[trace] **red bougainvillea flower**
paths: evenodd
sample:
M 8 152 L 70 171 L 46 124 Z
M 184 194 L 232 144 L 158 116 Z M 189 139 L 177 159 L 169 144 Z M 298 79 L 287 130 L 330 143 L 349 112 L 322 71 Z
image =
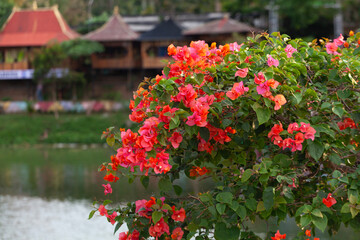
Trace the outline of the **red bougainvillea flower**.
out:
M 298 131 L 300 130 L 299 126 L 296 122 L 294 123 L 289 124 L 288 129 L 287 128 L 288 133 L 293 134 L 293 131 Z
M 345 118 L 342 122 L 338 122 L 337 124 L 340 130 L 343 130 L 349 127 L 349 128 L 354 129 L 356 128 L 356 125 L 354 121 L 350 118 Z
M 170 138 L 168 139 L 171 143 L 174 148 L 178 148 L 183 139 L 182 135 L 178 132 L 174 132 Z
M 150 200 L 145 203 L 145 205 L 148 209 L 149 208 L 155 204 L 156 204 L 156 199 L 153 197 L 151 197 Z
M 115 176 L 111 173 L 107 174 L 105 177 L 104 175 L 104 180 L 108 181 L 109 182 L 115 182 L 120 179 L 118 178 L 120 177 Z
M 232 89 L 226 93 L 226 97 L 227 95 L 231 100 L 235 100 L 236 99 L 240 96 L 244 94 L 245 92 L 249 91 L 249 87 L 244 87 L 244 85 L 242 81 L 238 83 L 236 83 L 234 84 Z
M 280 124 L 275 124 L 272 128 L 270 132 L 268 134 L 268 138 L 272 139 L 270 140 L 273 141 L 274 137 L 278 136 L 283 130 L 284 130 L 281 122 L 278 123 Z
M 185 220 L 186 216 L 185 210 L 182 207 L 181 209 L 177 211 L 175 210 L 175 206 L 172 207 L 173 213 L 171 217 L 174 221 L 178 221 L 183 222 Z
M 293 53 L 298 51 L 289 44 L 285 47 L 284 51 L 287 53 L 287 58 L 291 58 Z
M 184 233 L 180 227 L 178 227 L 174 229 L 171 235 L 171 239 L 177 240 L 181 240 Z
M 245 78 L 247 76 L 248 72 L 248 68 L 242 68 L 244 69 L 239 69 L 237 72 L 236 70 L 235 77 L 238 76 L 242 78 Z
M 202 176 L 209 172 L 211 172 L 205 167 L 201 168 L 197 166 L 193 166 L 189 173 L 190 177 L 193 177 Z
M 307 139 L 312 139 L 310 140 L 314 141 L 316 130 L 312 127 L 311 128 L 310 124 L 307 124 L 303 122 L 301 122 L 300 131 L 304 133 L 304 138 Z
M 117 216 L 117 212 L 115 211 L 110 215 L 106 214 L 108 215 L 106 215 L 111 224 L 114 225 L 116 223 L 115 219 Z
M 254 81 L 256 84 L 260 84 L 265 82 L 265 77 L 263 73 L 261 72 L 259 72 L 258 75 L 254 74 Z
M 319 240 L 321 239 L 316 237 L 312 240 Z
M 274 110 L 279 110 L 283 104 L 284 105 L 287 102 L 285 98 L 282 94 L 279 94 L 275 96 L 274 99 L 275 105 Z
M 333 198 L 331 193 L 329 193 L 327 197 L 328 198 L 323 198 L 322 201 L 329 209 L 332 205 L 336 204 L 337 201 Z
M 281 235 L 278 229 L 274 237 L 271 237 L 272 240 L 275 240 L 286 239 L 286 234 L 283 234 Z
M 107 214 L 107 210 L 104 205 L 100 205 L 98 209 L 99 212 L 101 216 L 106 216 Z
M 279 61 L 275 59 L 270 55 L 268 57 L 267 63 L 269 67 L 273 66 L 277 67 L 279 65 Z
M 311 230 L 306 230 L 305 233 L 305 235 L 310 237 L 311 235 Z
M 165 222 L 163 218 L 161 218 L 155 225 L 150 227 L 149 230 L 149 234 L 154 237 L 159 237 L 164 233 L 168 233 L 166 234 L 170 235 L 169 228 L 168 224 Z
M 110 184 L 108 183 L 109 184 L 104 185 L 106 184 L 102 184 L 103 188 L 104 186 L 104 190 L 105 196 L 107 194 L 111 194 L 112 193 L 112 189 Z
M 140 234 L 136 229 L 130 234 L 127 232 L 121 232 L 119 235 L 119 240 L 139 240 Z

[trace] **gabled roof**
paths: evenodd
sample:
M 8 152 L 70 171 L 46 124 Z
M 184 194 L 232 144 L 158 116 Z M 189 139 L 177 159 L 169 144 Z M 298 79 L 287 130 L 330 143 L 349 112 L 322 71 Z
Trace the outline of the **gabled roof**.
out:
M 138 38 L 138 34 L 131 30 L 130 28 L 125 22 L 119 14 L 117 8 L 116 10 L 115 8 L 114 13 L 110 19 L 101 27 L 92 32 L 91 32 L 84 36 L 84 38 L 95 41 L 102 42 L 110 42 L 134 40 Z
M 67 24 L 58 10 L 57 6 L 54 7 L 31 10 L 20 10 L 14 9 L 7 21 L 4 25 L 2 30 L 0 33 L 0 47 L 14 47 L 37 46 L 45 46 L 49 41 L 54 40 L 60 42 L 78 37 L 80 35 L 72 30 Z
M 227 18 L 229 17 L 223 17 L 225 18 L 216 20 L 206 23 L 201 26 L 190 29 L 184 32 L 185 35 L 213 35 L 220 34 L 241 33 L 256 32 L 260 31 L 260 30 L 244 23 L 239 22 L 233 19 Z
M 163 21 L 157 25 L 156 24 L 155 28 L 149 31 L 142 34 L 139 38 L 139 40 L 146 41 L 167 40 L 179 40 L 183 39 L 182 30 L 182 28 L 178 25 L 170 18 L 170 19 Z

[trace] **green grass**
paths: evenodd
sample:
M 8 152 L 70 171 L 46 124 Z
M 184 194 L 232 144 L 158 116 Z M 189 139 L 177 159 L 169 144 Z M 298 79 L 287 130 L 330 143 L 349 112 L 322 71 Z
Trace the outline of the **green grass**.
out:
M 23 114 L 19 115 L 0 115 L 0 145 L 21 144 L 63 143 L 83 143 L 87 144 L 92 143 L 104 143 L 105 141 L 100 139 L 101 134 L 107 127 L 114 126 L 118 128 L 124 128 L 129 114 L 125 112 L 117 112 L 119 113 L 101 114 L 93 114 L 89 116 L 82 114 L 61 114 L 58 120 L 52 115 L 43 114 L 43 115 L 38 114 L 32 115 Z

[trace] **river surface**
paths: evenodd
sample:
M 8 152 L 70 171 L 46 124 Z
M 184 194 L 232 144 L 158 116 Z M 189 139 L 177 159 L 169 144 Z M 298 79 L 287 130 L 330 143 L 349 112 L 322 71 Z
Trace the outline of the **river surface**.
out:
M 91 148 L 84 146 L 62 149 L 41 146 L 28 148 L 0 148 L 0 240 L 118 240 L 118 234 L 113 235 L 113 226 L 102 217 L 97 214 L 89 221 L 88 216 L 93 207 L 91 203 L 95 200 L 104 200 L 103 174 L 96 171 L 101 163 L 107 161 L 113 152 L 109 149 L 101 147 Z M 147 191 L 143 188 L 139 181 L 129 184 L 126 179 L 120 179 L 116 184 L 112 184 L 113 190 L 111 198 L 114 202 L 123 203 L 146 198 L 157 193 L 156 183 L 151 181 Z M 344 240 L 360 240 L 360 233 L 342 227 L 338 235 L 331 237 L 326 234 L 319 234 L 320 240 Z M 292 218 L 279 226 L 280 232 L 287 233 L 289 239 L 295 237 L 299 230 Z M 184 187 L 186 192 L 197 192 L 202 190 L 202 186 L 197 182 L 184 178 L 178 184 Z M 251 226 L 261 237 L 266 230 L 266 225 L 259 221 Z M 274 230 L 278 227 L 270 221 L 269 228 Z M 126 230 L 126 226 L 122 226 L 119 232 Z

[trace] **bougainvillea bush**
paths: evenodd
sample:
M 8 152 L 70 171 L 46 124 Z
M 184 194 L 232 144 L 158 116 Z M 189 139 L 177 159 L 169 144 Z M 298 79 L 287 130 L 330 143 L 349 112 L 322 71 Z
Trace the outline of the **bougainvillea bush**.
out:
M 131 114 L 129 119 L 139 124 L 137 130 L 108 128 L 102 135 L 116 151 L 109 163 L 104 163 L 100 170 L 105 172 L 105 193 L 111 193 L 111 186 L 121 177 L 128 177 L 131 183 L 137 176 L 146 188 L 150 177 L 157 179 L 161 195 L 139 200 L 126 206 L 111 208 L 108 201 L 98 203 L 97 208 L 90 215 L 97 211 L 112 223 L 117 231 L 122 224 L 126 222 L 129 231 L 119 233 L 119 239 L 217 239 L 230 240 L 259 238 L 247 228 L 247 223 L 259 218 L 264 220 L 273 219 L 279 223 L 285 220 L 287 216 L 294 217 L 299 227 L 299 239 L 306 239 L 320 231 L 328 231 L 334 235 L 342 224 L 360 229 L 360 155 L 359 151 L 360 91 L 359 85 L 360 69 L 358 34 L 350 33 L 346 41 L 342 35 L 334 40 L 322 39 L 309 42 L 276 33 L 271 36 L 265 33 L 256 36 L 239 45 L 235 43 L 218 46 L 214 43 L 209 45 L 202 41 L 191 42 L 190 46 L 177 47 L 170 45 L 167 52 L 175 59 L 164 68 L 161 76 L 143 80 L 130 103 Z M 214 185 L 213 189 L 196 194 L 182 193 L 182 188 L 173 182 L 182 176 L 193 179 L 210 178 Z M 286 239 L 286 233 L 267 233 L 267 239 Z

